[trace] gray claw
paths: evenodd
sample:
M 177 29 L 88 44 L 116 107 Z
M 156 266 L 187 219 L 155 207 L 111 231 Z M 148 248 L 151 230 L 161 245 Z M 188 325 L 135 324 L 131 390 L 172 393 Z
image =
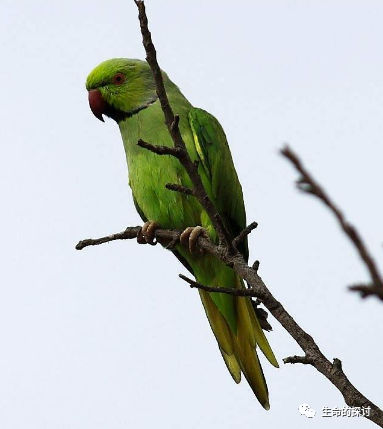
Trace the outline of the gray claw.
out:
M 198 239 L 202 234 L 204 237 L 208 237 L 206 230 L 202 227 L 201 226 L 198 226 L 194 227 L 187 227 L 182 233 L 180 237 L 180 242 L 184 247 L 188 247 L 191 253 L 195 253 L 196 248 L 198 240 Z
M 140 244 L 145 244 L 156 245 L 158 241 L 155 241 L 155 230 L 159 228 L 159 226 L 156 222 L 152 222 L 148 221 L 150 222 L 145 222 L 143 226 L 140 229 L 137 235 L 137 242 Z
M 152 245 L 156 245 L 158 241 L 155 241 L 155 230 L 159 228 L 159 225 L 155 222 L 148 221 L 147 223 L 146 221 L 142 227 L 141 233 L 146 243 Z

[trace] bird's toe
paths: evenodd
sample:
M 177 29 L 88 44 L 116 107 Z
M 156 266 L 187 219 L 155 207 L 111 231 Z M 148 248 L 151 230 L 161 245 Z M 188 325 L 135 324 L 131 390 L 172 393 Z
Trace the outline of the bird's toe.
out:
M 154 222 L 149 221 L 144 223 L 137 236 L 137 242 L 141 244 L 146 244 L 155 245 L 158 243 L 155 239 L 155 232 L 159 227 L 159 225 L 155 222 Z
M 184 247 L 188 247 L 191 253 L 195 253 L 195 252 L 197 245 L 198 239 L 201 235 L 207 238 L 208 237 L 207 232 L 202 226 L 198 226 L 194 227 L 187 227 L 182 233 L 180 237 L 180 241 L 181 243 Z

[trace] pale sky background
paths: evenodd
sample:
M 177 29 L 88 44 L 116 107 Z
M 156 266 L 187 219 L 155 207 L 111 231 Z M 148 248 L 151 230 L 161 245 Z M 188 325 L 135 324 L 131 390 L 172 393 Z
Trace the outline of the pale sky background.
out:
M 185 271 L 171 254 L 157 247 L 140 246 L 133 242 L 119 242 L 77 252 L 74 247 L 79 239 L 100 236 L 139 224 L 128 186 L 124 152 L 117 125 L 109 119 L 104 125 L 90 114 L 84 83 L 87 75 L 100 61 L 113 57 L 144 58 L 134 1 L 0 1 L 1 76 L 0 95 L 1 140 L 0 167 L 2 173 L 0 328 L 0 425 L 2 429 L 242 428 L 365 428 L 373 426 L 369 421 L 357 418 L 321 418 L 322 407 L 343 407 L 341 394 L 312 367 L 282 365 L 278 371 L 263 361 L 271 399 L 271 411 L 263 411 L 245 382 L 235 386 L 222 360 L 195 290 L 190 290 L 176 275 Z M 382 269 L 383 106 L 383 3 L 379 1 L 201 1 L 147 1 L 147 9 L 160 63 L 193 104 L 214 113 L 226 131 L 245 196 L 249 221 L 258 220 L 259 227 L 250 238 L 251 260 L 261 259 L 260 274 L 275 295 L 314 338 L 328 358 L 340 357 L 347 376 L 370 399 L 383 407 L 382 304 L 373 299 L 363 301 L 346 290 L 348 284 L 369 280 L 365 269 L 329 212 L 314 199 L 300 194 L 294 187 L 295 172 L 277 153 L 286 141 L 301 155 L 306 165 L 358 227 Z M 301 350 L 272 317 L 274 331 L 268 336 L 279 361 Z M 297 412 L 300 403 L 307 403 L 318 412 L 311 421 Z

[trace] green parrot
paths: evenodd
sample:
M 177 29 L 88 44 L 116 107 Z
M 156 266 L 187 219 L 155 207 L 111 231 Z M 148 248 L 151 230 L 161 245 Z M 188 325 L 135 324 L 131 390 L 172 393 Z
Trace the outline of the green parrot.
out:
M 120 129 L 125 150 L 129 175 L 129 181 L 136 209 L 144 222 L 143 235 L 147 242 L 151 242 L 156 227 L 182 230 L 181 243 L 171 250 L 200 283 L 218 287 L 245 288 L 244 283 L 234 271 L 210 254 L 203 254 L 194 247 L 199 234 L 206 234 L 213 242 L 217 242 L 217 234 L 207 214 L 195 197 L 166 189 L 165 184 L 170 183 L 193 187 L 189 177 L 177 159 L 171 156 L 160 156 L 138 146 L 139 139 L 158 145 L 172 146 L 173 142 L 166 127 L 153 76 L 149 65 L 143 60 L 116 58 L 101 63 L 88 75 L 86 83 L 90 107 L 94 115 L 103 122 L 103 114 L 116 121 Z M 241 186 L 234 166 L 225 133 L 216 118 L 202 109 L 193 107 L 163 71 L 163 77 L 170 104 L 180 118 L 179 128 L 191 159 L 198 162 L 198 170 L 206 191 L 233 236 L 237 235 L 246 225 L 246 216 Z M 250 299 L 221 293 L 211 293 L 199 290 L 200 298 L 224 361 L 235 382 L 240 382 L 242 372 L 262 406 L 269 410 L 269 397 L 266 381 L 256 351 L 258 346 L 272 365 L 278 367 L 277 361 L 269 345 Z M 248 259 L 247 240 L 239 250 Z

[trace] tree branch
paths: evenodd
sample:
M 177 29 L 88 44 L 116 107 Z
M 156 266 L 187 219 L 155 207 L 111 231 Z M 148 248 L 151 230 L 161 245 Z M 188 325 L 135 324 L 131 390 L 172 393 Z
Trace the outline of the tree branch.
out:
M 205 250 L 214 254 L 222 261 L 233 268 L 235 272 L 249 284 L 252 289 L 263 302 L 266 307 L 298 343 L 307 356 L 313 356 L 313 366 L 330 380 L 342 394 L 347 404 L 351 406 L 371 406 L 371 415 L 366 417 L 383 427 L 383 412 L 360 393 L 349 381 L 342 371 L 334 371 L 334 366 L 321 352 L 312 337 L 305 332 L 295 321 L 284 308 L 281 303 L 274 298 L 255 270 L 249 267 L 243 257 L 234 247 L 230 236 L 220 216 L 205 191 L 196 165 L 190 158 L 187 152 L 186 147 L 178 128 L 178 118 L 175 118 L 169 103 L 162 77 L 161 71 L 156 58 L 156 51 L 149 31 L 144 2 L 135 0 L 139 13 L 139 20 L 148 62 L 152 70 L 156 84 L 157 90 L 167 125 L 175 147 L 181 148 L 183 155 L 178 158 L 187 172 L 193 184 L 195 194 L 209 216 L 219 236 L 220 244 L 219 249 L 210 242 L 210 248 Z
M 298 363 L 306 365 L 311 365 L 313 364 L 313 360 L 307 356 L 299 356 L 295 355 L 283 359 L 283 362 L 286 364 L 290 363 L 291 364 L 296 364 Z
M 177 184 L 173 184 L 169 183 L 165 185 L 166 188 L 173 191 L 185 194 L 186 195 L 195 196 L 195 192 L 194 190 L 184 186 Z
M 151 34 L 148 28 L 148 20 L 146 14 L 144 2 L 135 0 L 139 13 L 140 26 L 143 39 L 143 43 L 146 53 L 146 59 L 152 71 L 156 85 L 158 98 L 159 98 L 169 132 L 174 144 L 174 147 L 177 151 L 177 157 L 187 172 L 193 184 L 195 195 L 207 213 L 218 235 L 220 242 L 227 245 L 230 251 L 233 251 L 232 239 L 219 214 L 205 191 L 203 184 L 198 172 L 198 166 L 191 160 L 182 137 L 178 126 L 179 122 L 179 116 L 174 114 L 169 102 L 165 88 L 161 70 L 158 64 L 156 50 L 152 41 Z M 144 147 L 153 152 L 158 153 L 158 148 L 152 145 L 146 143 Z M 166 152 L 162 146 L 160 152 Z
M 255 263 L 253 267 L 248 266 L 242 255 L 236 250 L 220 216 L 207 195 L 198 172 L 198 166 L 190 159 L 178 128 L 179 117 L 173 114 L 166 93 L 161 72 L 156 59 L 156 52 L 152 42 L 145 10 L 144 2 L 135 0 L 139 13 L 139 17 L 144 46 L 147 54 L 147 60 L 153 72 L 161 105 L 164 113 L 166 123 L 174 144 L 175 153 L 168 149 L 151 145 L 146 142 L 141 146 L 155 153 L 176 156 L 185 168 L 193 184 L 193 191 L 208 214 L 221 241 L 217 245 L 201 235 L 198 239 L 198 246 L 232 268 L 240 277 L 248 283 L 250 289 L 239 290 L 228 288 L 218 288 L 220 293 L 240 294 L 242 296 L 258 297 L 269 311 L 295 340 L 305 354 L 305 359 L 296 357 L 295 362 L 310 364 L 326 377 L 342 394 L 347 405 L 354 407 L 371 407 L 370 416 L 364 416 L 383 428 L 383 412 L 356 389 L 348 379 L 342 370 L 337 361 L 331 362 L 325 357 L 312 337 L 299 326 L 283 306 L 270 292 L 257 272 L 259 263 Z M 80 250 L 87 246 L 100 244 L 115 240 L 136 238 L 140 227 L 127 228 L 124 232 L 93 240 L 92 239 L 84 240 L 75 247 Z M 157 240 L 165 242 L 178 243 L 180 231 L 157 229 L 155 235 Z M 182 276 L 191 286 L 217 293 L 217 288 L 200 284 L 183 276 Z M 246 229 L 242 236 L 247 235 L 250 231 Z M 294 357 L 286 359 L 294 362 Z
M 246 263 L 241 255 L 222 252 L 222 247 L 214 244 L 207 238 L 200 236 L 197 243 L 200 248 L 213 255 L 228 265 L 232 266 L 234 271 L 249 284 L 250 289 L 239 290 L 228 288 L 220 288 L 203 285 L 184 276 L 180 275 L 181 278 L 188 282 L 191 286 L 213 292 L 217 292 L 240 296 L 258 297 L 269 311 L 295 340 L 311 361 L 305 363 L 310 364 L 326 377 L 342 394 L 347 405 L 354 407 L 371 407 L 370 416 L 364 416 L 374 422 L 379 426 L 383 427 L 383 411 L 369 400 L 355 388 L 344 373 L 340 371 L 337 362 L 331 363 L 323 354 L 312 337 L 300 327 L 277 299 L 273 296 L 255 270 Z M 79 242 L 75 249 L 80 250 L 88 246 L 99 245 L 110 241 L 136 238 L 141 227 L 131 227 L 122 232 L 97 239 L 88 239 Z M 173 240 L 177 243 L 181 232 L 176 230 L 156 229 L 155 234 L 157 241 L 166 243 Z
M 349 286 L 349 290 L 358 292 L 360 293 L 362 298 L 366 298 L 370 296 L 375 296 L 379 298 L 379 299 L 383 301 L 383 289 L 381 285 L 369 284 L 358 284 L 360 285 L 355 285 Z
M 253 222 L 249 225 L 238 234 L 238 236 L 233 239 L 233 246 L 237 248 L 240 243 L 242 243 L 251 232 L 258 227 L 258 223 L 257 222 Z
M 209 292 L 223 293 L 228 294 L 233 296 L 252 297 L 258 297 L 255 292 L 251 289 L 239 289 L 224 287 L 215 287 L 204 285 L 189 278 L 179 273 L 179 277 L 190 285 L 191 288 L 197 288 Z
M 304 192 L 315 196 L 323 202 L 331 211 L 337 219 L 342 229 L 355 247 L 368 270 L 373 284 L 370 286 L 357 287 L 353 286 L 349 290 L 360 291 L 363 297 L 374 295 L 383 300 L 383 280 L 373 258 L 370 254 L 359 233 L 354 226 L 347 222 L 343 214 L 340 210 L 330 198 L 324 190 L 315 180 L 306 169 L 297 155 L 287 146 L 281 150 L 282 155 L 292 163 L 301 176 L 297 181 L 297 188 Z
M 138 147 L 144 148 L 156 154 L 161 155 L 171 155 L 177 158 L 181 157 L 181 151 L 178 147 L 172 148 L 173 147 L 155 145 L 148 143 L 141 139 L 139 139 L 137 143 Z
M 109 242 L 119 240 L 131 239 L 137 237 L 141 227 L 138 226 L 134 227 L 129 227 L 124 231 L 119 233 L 115 233 L 110 235 L 95 239 L 86 239 L 79 241 L 75 248 L 77 250 L 81 250 L 89 246 L 94 246 L 103 244 Z

